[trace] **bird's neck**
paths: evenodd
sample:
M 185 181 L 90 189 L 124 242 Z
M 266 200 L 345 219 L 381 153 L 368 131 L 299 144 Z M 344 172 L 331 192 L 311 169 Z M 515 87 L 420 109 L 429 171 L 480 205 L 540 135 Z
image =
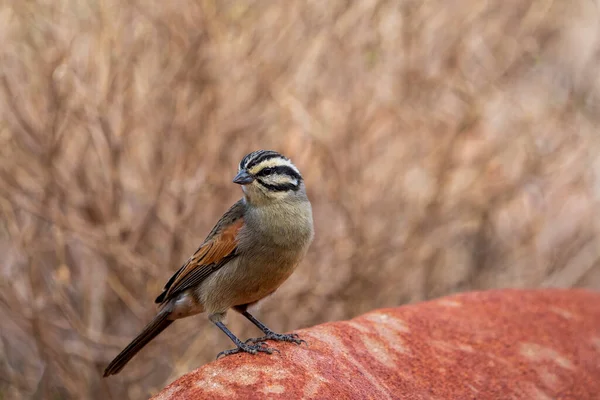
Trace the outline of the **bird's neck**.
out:
M 294 202 L 276 202 L 266 205 L 257 206 L 247 203 L 248 209 L 246 221 L 250 228 L 264 238 L 277 245 L 277 243 L 298 245 L 298 241 L 310 240 L 312 236 L 313 232 L 312 210 L 309 202 L 295 199 Z

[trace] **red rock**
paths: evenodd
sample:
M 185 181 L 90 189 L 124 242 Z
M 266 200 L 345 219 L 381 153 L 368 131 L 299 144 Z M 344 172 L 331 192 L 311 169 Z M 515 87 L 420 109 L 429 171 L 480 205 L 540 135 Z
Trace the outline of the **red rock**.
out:
M 296 331 L 310 346 L 268 342 L 270 346 L 279 349 L 282 353 L 251 355 L 245 354 L 229 356 L 211 363 L 181 377 L 155 396 L 155 400 L 180 399 L 280 399 L 516 399 L 600 399 L 600 294 L 582 290 L 542 290 L 534 291 L 500 290 L 461 294 L 423 303 L 371 312 L 349 321 L 328 323 Z

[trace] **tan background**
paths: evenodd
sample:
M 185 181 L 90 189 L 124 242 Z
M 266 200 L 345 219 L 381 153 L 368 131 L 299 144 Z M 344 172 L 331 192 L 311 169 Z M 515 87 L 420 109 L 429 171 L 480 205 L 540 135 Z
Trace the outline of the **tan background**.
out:
M 305 175 L 316 221 L 316 240 L 299 270 L 256 314 L 275 330 L 287 331 L 325 321 L 348 318 L 371 309 L 419 301 L 459 291 L 504 287 L 576 286 L 600 289 L 598 202 L 600 198 L 600 10 L 593 1 L 383 1 L 195 1 L 153 2 L 109 0 L 81 2 L 32 0 L 0 5 L 0 274 L 0 399 L 143 398 L 182 374 L 209 361 L 232 343 L 203 316 L 177 322 L 139 355 L 118 377 L 100 379 L 102 369 L 154 314 L 153 300 L 167 279 L 195 249 L 224 210 L 242 194 L 231 181 L 241 156 L 258 148 L 276 149 L 291 157 Z M 229 316 L 230 328 L 244 338 L 259 332 L 237 315 Z

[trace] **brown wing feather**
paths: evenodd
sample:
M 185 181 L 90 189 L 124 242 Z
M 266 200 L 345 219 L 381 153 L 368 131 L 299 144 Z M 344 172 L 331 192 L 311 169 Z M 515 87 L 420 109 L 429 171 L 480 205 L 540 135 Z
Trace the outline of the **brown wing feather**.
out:
M 244 203 L 241 201 L 233 205 L 210 233 L 205 241 L 192 256 L 171 278 L 165 286 L 163 293 L 157 297 L 156 302 L 162 303 L 170 298 L 176 293 L 198 284 L 213 272 L 222 266 L 234 256 L 237 248 L 237 234 L 244 224 L 243 217 L 243 209 Z

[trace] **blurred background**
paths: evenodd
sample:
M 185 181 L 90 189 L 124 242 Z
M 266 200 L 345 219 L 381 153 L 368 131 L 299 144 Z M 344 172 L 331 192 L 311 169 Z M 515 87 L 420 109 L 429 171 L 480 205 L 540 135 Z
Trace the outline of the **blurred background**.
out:
M 276 149 L 293 159 L 305 176 L 316 222 L 316 239 L 299 270 L 255 314 L 274 330 L 287 331 L 333 320 L 346 319 L 376 308 L 396 306 L 462 291 L 509 287 L 600 287 L 600 113 L 600 14 L 598 2 L 532 0 L 457 1 L 437 0 L 292 1 L 178 0 L 173 2 L 33 0 L 0 4 L 0 321 L 0 399 L 143 399 L 179 376 L 210 361 L 232 342 L 203 316 L 178 321 L 138 355 L 119 376 L 101 379 L 102 369 L 155 314 L 153 301 L 166 281 L 193 252 L 223 212 L 242 195 L 239 187 L 231 182 L 241 157 L 257 148 Z M 257 329 L 233 313 L 228 324 L 242 338 L 259 335 Z

